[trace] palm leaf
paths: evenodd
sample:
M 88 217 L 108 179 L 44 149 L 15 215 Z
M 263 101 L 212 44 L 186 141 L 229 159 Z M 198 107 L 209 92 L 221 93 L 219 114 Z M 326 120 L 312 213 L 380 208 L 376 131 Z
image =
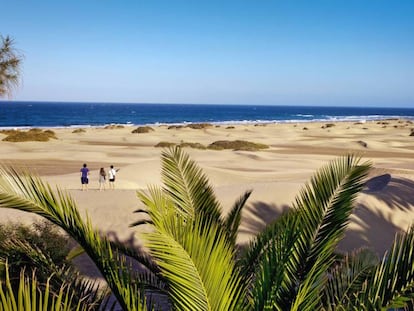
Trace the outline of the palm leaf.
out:
M 298 220 L 298 214 L 293 211 L 289 211 L 267 226 L 254 240 L 242 258 L 241 262 L 242 266 L 240 270 L 244 273 L 245 280 L 251 279 L 252 281 L 250 292 L 253 310 L 265 310 L 269 309 L 286 310 L 289 306 L 288 304 L 284 306 L 280 303 L 284 296 L 288 296 L 295 292 L 296 285 L 295 278 L 297 278 L 292 271 L 286 269 L 293 251 L 300 232 L 297 228 L 299 227 Z M 274 305 L 275 302 L 280 304 Z
M 131 268 L 124 264 L 125 259 L 123 256 L 113 252 L 110 241 L 105 237 L 101 237 L 98 231 L 92 227 L 89 217 L 84 220 L 79 213 L 74 202 L 70 196 L 58 189 L 56 191 L 56 196 L 49 185 L 43 183 L 39 178 L 31 176 L 28 174 L 20 175 L 12 169 L 1 168 L 0 171 L 0 207 L 5 208 L 11 208 L 34 213 L 44 217 L 60 227 L 79 243 L 95 264 L 105 278 L 114 294 L 123 308 L 130 310 L 146 310 L 145 299 L 141 292 L 140 286 L 133 281 Z
M 250 191 L 247 191 L 237 200 L 227 216 L 224 221 L 224 225 L 227 230 L 229 239 L 231 243 L 235 245 L 236 243 L 237 236 L 239 227 L 241 222 L 241 212 L 252 192 L 252 190 L 248 190 Z
M 357 293 L 361 291 L 366 281 L 371 275 L 375 267 L 378 263 L 378 258 L 370 249 L 359 249 L 347 255 L 331 269 L 328 272 L 329 278 L 323 292 L 323 299 L 324 309 L 329 310 L 335 310 L 337 305 L 343 304 L 346 301 L 352 300 L 352 299 Z
M 151 206 L 149 211 L 154 224 L 154 232 L 146 234 L 147 246 L 159 265 L 162 275 L 168 282 L 170 298 L 175 309 L 184 310 L 239 310 L 242 306 L 242 291 L 240 279 L 234 265 L 233 256 L 233 248 L 229 243 L 226 235 L 218 225 L 213 223 L 205 227 L 205 222 L 198 217 L 190 221 L 176 212 L 175 206 L 168 205 L 164 206 Z
M 13 89 L 19 84 L 20 70 L 20 66 L 22 62 L 22 56 L 19 55 L 14 47 L 14 43 L 12 39 L 8 36 L 4 38 L 0 35 L 0 97 L 11 94 Z
M 392 247 L 389 253 L 385 254 L 381 262 L 377 267 L 372 277 L 368 279 L 360 293 L 358 293 L 356 301 L 349 303 L 355 310 L 361 306 L 367 306 L 372 310 L 388 310 L 394 308 L 403 308 L 413 304 L 414 296 L 414 227 L 411 227 L 407 233 L 399 233 L 397 234 Z
M 310 285 L 305 287 L 301 284 L 307 284 L 306 279 L 317 281 L 321 278 L 326 277 L 326 271 L 333 262 L 334 258 L 333 254 L 338 242 L 342 238 L 356 199 L 357 195 L 364 185 L 363 181 L 370 167 L 369 163 L 359 165 L 359 158 L 349 155 L 333 161 L 316 173 L 311 179 L 310 184 L 306 185 L 296 200 L 294 207 L 300 214 L 301 233 L 297 242 L 295 251 L 292 270 L 296 270 L 300 286 L 299 286 L 296 297 L 291 297 L 295 308 L 303 310 L 308 309 L 306 302 L 311 302 L 309 310 L 313 310 L 313 302 L 318 300 L 320 287 Z
M 319 292 L 324 283 L 326 272 L 333 262 L 334 258 L 333 253 L 338 242 L 342 238 L 344 230 L 352 210 L 353 203 L 358 193 L 363 188 L 363 179 L 366 175 L 370 165 L 368 164 L 359 165 L 359 160 L 352 156 L 347 156 L 338 159 L 319 170 L 298 196 L 293 208 L 297 212 L 293 215 L 298 219 L 285 222 L 285 229 L 294 240 L 272 236 L 272 228 L 268 229 L 268 233 L 258 238 L 259 243 L 253 245 L 253 249 L 249 254 L 251 262 L 259 261 L 261 271 L 266 270 L 275 273 L 273 280 L 266 283 L 267 288 L 260 291 L 262 297 L 271 297 L 270 301 L 273 301 L 273 308 L 284 310 L 313 310 L 319 301 Z M 265 254 L 269 250 L 279 252 L 279 254 Z M 277 242 L 277 248 L 267 246 Z M 274 261 L 265 260 L 270 257 L 278 259 Z M 280 234 L 281 229 L 274 232 Z M 262 251 L 259 246 L 265 246 Z M 273 268 L 267 265 L 276 265 Z M 253 297 L 254 301 L 259 297 Z M 270 227 L 278 225 L 274 224 Z
M 29 278 L 25 276 L 23 272 L 21 274 L 17 291 L 11 286 L 7 265 L 6 266 L 6 277 L 4 281 L 0 279 L 0 311 L 18 311 L 22 310 L 45 311 L 53 311 L 90 310 L 100 308 L 94 302 L 90 304 L 86 301 L 74 299 L 75 291 L 67 284 L 62 284 L 60 288 L 56 293 L 49 291 L 50 287 L 49 282 L 53 277 L 52 275 L 42 289 L 37 281 L 35 273 Z
M 208 179 L 194 161 L 191 160 L 187 154 L 183 152 L 180 147 L 174 147 L 162 152 L 162 180 L 165 188 L 164 189 L 169 195 L 170 199 L 173 201 L 177 208 L 183 211 L 187 217 L 194 217 L 196 213 L 204 213 L 204 218 L 207 222 L 211 221 L 222 224 L 221 211 L 221 207 L 215 196 L 212 188 L 208 183 Z

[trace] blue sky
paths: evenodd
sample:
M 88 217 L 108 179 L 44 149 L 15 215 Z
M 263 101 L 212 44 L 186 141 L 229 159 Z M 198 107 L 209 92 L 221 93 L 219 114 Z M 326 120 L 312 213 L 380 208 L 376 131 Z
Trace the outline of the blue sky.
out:
M 77 0 L 67 1 L 1 0 L 0 34 L 13 36 L 17 47 L 25 56 L 23 67 L 22 84 L 12 98 L 16 100 L 57 101 L 198 103 L 231 104 L 354 105 L 414 107 L 414 1 L 351 0 L 301 1 L 151 1 Z

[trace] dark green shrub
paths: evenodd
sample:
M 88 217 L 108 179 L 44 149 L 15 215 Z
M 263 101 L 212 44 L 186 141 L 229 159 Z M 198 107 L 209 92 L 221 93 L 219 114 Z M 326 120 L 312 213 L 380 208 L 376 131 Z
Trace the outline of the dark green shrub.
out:
M 35 222 L 32 226 L 16 223 L 0 224 L 0 278 L 4 278 L 4 263 L 8 261 L 10 277 L 14 280 L 19 280 L 20 273 L 23 268 L 29 277 L 35 268 L 38 281 L 45 282 L 50 275 L 55 269 L 49 266 L 52 262 L 57 268 L 65 266 L 71 266 L 71 263 L 65 260 L 70 250 L 70 241 L 68 237 L 60 233 L 56 226 L 45 220 L 40 222 Z

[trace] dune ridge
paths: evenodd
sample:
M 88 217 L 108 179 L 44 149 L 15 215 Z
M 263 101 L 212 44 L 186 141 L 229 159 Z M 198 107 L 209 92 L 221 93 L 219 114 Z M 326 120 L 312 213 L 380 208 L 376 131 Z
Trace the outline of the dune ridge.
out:
M 340 155 L 355 153 L 372 162 L 374 168 L 370 174 L 366 189 L 360 195 L 345 238 L 339 245 L 340 250 L 346 251 L 363 245 L 373 248 L 380 256 L 390 246 L 397 231 L 407 229 L 414 221 L 414 140 L 409 123 L 398 119 L 384 122 L 373 121 L 359 124 L 351 122 L 336 122 L 329 126 L 322 122 L 271 124 L 260 126 L 240 124 L 193 128 L 169 128 L 165 126 L 155 126 L 147 133 L 131 133 L 132 127 L 96 128 L 86 128 L 75 133 L 69 128 L 53 129 L 57 138 L 46 142 L 14 142 L 2 141 L 6 134 L 0 133 L 0 160 L 3 165 L 11 165 L 19 169 L 28 169 L 37 174 L 50 184 L 66 190 L 76 201 L 80 210 L 90 215 L 94 225 L 103 232 L 120 241 L 139 242 L 139 236 L 128 225 L 137 220 L 133 211 L 141 204 L 136 197 L 136 190 L 145 188 L 149 185 L 160 184 L 160 156 L 162 149 L 153 146 L 164 140 L 173 143 L 190 142 L 207 145 L 220 140 L 242 140 L 266 145 L 270 148 L 255 151 L 227 150 L 205 150 L 184 148 L 204 171 L 215 190 L 224 210 L 228 210 L 236 199 L 246 190 L 254 189 L 245 210 L 238 242 L 247 243 L 252 235 L 287 209 L 302 186 L 316 170 L 328 161 Z M 98 173 L 100 166 L 108 170 L 110 164 L 119 169 L 115 190 L 98 191 Z M 31 222 L 35 217 L 29 214 L 0 208 L 0 221 L 14 221 Z M 84 162 L 91 169 L 89 191 L 80 191 L 79 170 Z

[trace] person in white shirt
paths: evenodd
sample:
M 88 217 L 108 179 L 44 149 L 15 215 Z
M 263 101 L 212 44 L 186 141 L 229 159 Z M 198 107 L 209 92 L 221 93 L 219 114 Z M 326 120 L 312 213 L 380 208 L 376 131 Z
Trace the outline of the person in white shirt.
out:
M 109 187 L 110 189 L 114 189 L 115 187 L 115 180 L 116 172 L 120 169 L 114 169 L 114 167 L 115 166 L 111 165 L 109 171 L 108 170 L 109 183 Z

